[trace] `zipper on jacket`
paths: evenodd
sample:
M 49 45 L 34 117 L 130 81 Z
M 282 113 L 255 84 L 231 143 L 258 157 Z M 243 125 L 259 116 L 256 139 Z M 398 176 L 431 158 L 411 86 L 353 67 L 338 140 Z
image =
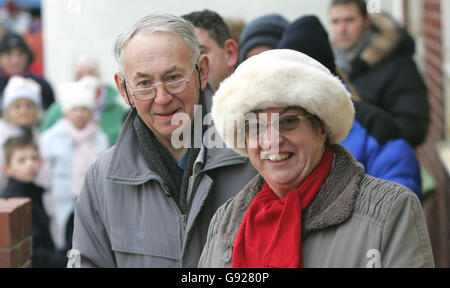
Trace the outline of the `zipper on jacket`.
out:
M 199 173 L 205 172 L 216 169 L 224 167 L 229 166 L 240 164 L 245 164 L 249 161 L 247 160 L 243 160 L 246 158 L 240 157 L 238 158 L 234 158 L 217 163 L 217 164 L 210 167 L 208 167 L 205 169 L 200 170 L 196 175 L 201 174 Z
M 176 211 L 179 219 L 180 219 L 180 245 L 180 250 L 179 268 L 183 267 L 182 266 L 182 255 L 184 239 L 186 226 L 187 221 L 187 217 L 184 213 L 183 215 L 182 213 L 175 201 L 171 195 L 167 194 L 169 200 L 175 208 Z

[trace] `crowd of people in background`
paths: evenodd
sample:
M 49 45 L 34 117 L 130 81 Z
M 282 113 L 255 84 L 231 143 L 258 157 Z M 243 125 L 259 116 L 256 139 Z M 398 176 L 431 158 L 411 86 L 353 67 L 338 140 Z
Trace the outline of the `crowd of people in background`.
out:
M 41 30 L 39 19 L 21 10 L 10 0 L 0 14 L 0 99 L 1 99 L 0 144 L 0 197 L 31 197 L 33 213 L 33 267 L 65 267 L 68 252 L 73 246 L 85 254 L 84 266 L 141 266 L 177 267 L 177 265 L 195 267 L 200 259 L 200 266 L 257 266 L 262 263 L 252 263 L 241 249 L 245 249 L 245 231 L 238 231 L 240 221 L 253 226 L 255 220 L 228 213 L 240 205 L 234 202 L 219 210 L 208 233 L 209 223 L 217 209 L 240 191 L 247 191 L 265 179 L 252 179 L 261 168 L 230 152 L 192 148 L 179 155 L 164 144 L 166 130 L 160 130 L 143 112 L 153 108 L 146 108 L 133 80 L 119 73 L 115 77 L 117 88 L 101 82 L 99 66 L 94 55 L 81 55 L 73 62 L 73 78 L 59 84 L 55 90 L 43 76 Z M 223 102 L 224 97 L 238 97 L 220 86 L 255 55 L 266 55 L 267 61 L 284 61 L 284 55 L 262 53 L 269 50 L 293 50 L 295 59 L 303 58 L 295 53 L 308 55 L 342 83 L 337 86 L 352 97 L 345 105 L 354 107 L 354 119 L 347 123 L 347 132 L 344 138 L 327 144 L 326 148 L 338 143 L 347 149 L 335 148 L 335 154 L 344 166 L 348 164 L 367 181 L 373 181 L 364 174 L 403 185 L 415 194 L 419 203 L 424 199 L 422 194 L 421 168 L 413 149 L 426 140 L 429 112 L 426 88 L 413 60 L 414 42 L 407 32 L 387 14 L 368 15 L 364 1 L 332 0 L 329 11 L 330 30 L 328 33 L 318 18 L 312 15 L 302 16 L 292 22 L 275 13 L 262 16 L 247 23 L 235 19 L 223 19 L 218 13 L 210 10 L 194 11 L 174 20 L 183 19 L 194 26 L 195 36 L 198 40 L 198 62 L 195 61 L 186 74 L 192 73 L 179 81 L 186 81 L 187 90 L 178 93 L 193 94 L 209 113 L 218 89 Z M 127 204 L 130 210 L 166 224 L 154 224 L 157 236 L 140 229 L 143 235 L 135 235 L 120 227 L 127 219 L 135 219 L 138 229 L 143 216 L 112 216 L 110 210 Z M 127 46 L 118 41 L 116 48 L 122 49 L 119 61 L 128 61 L 126 68 L 139 66 L 125 49 L 141 54 L 132 40 L 160 44 L 166 41 L 179 41 L 163 34 L 139 34 L 139 26 Z M 171 228 L 173 215 L 162 210 L 175 204 L 184 218 L 178 220 L 193 231 L 179 246 L 163 235 L 176 234 Z M 174 203 L 167 203 L 155 194 L 151 196 L 140 195 L 143 183 L 156 179 L 164 189 L 144 188 L 168 194 Z M 415 253 L 411 262 L 385 262 L 385 265 L 413 265 L 433 266 L 427 241 L 421 242 L 427 258 L 422 262 Z M 300 99 L 275 101 L 275 106 L 257 104 L 259 100 L 255 98 L 249 111 L 296 106 Z M 196 196 L 208 193 L 205 185 L 213 185 L 205 180 L 214 182 L 213 191 L 222 195 L 200 200 Z M 317 261 L 307 252 L 302 255 L 314 265 L 338 265 L 342 259 L 333 259 L 327 264 Z M 271 250 L 269 264 L 276 266 L 282 249 Z M 95 195 L 101 183 L 102 189 L 116 190 L 115 196 Z M 233 241 L 226 237 L 238 237 L 235 251 L 221 241 Z M 141 200 L 159 212 L 143 212 Z M 211 162 L 227 159 L 225 167 L 216 168 Z M 255 234 L 251 241 L 263 245 L 265 240 Z M 256 86 L 265 85 L 269 79 L 255 78 Z M 344 235 L 339 245 L 344 245 L 348 235 L 345 229 L 338 231 Z M 198 209 L 194 223 L 189 220 L 190 211 Z M 151 238 L 155 246 L 150 248 L 142 236 Z M 303 257 L 296 258 L 297 262 L 289 265 L 303 266 Z M 105 228 L 94 217 L 105 217 Z M 106 201 L 111 207 L 97 208 L 103 205 L 97 201 Z M 131 251 L 148 257 L 130 257 Z M 332 97 L 317 104 L 327 106 Z M 385 182 L 377 182 L 380 187 L 392 187 Z M 191 191 L 192 187 L 203 187 L 205 191 Z M 316 112 L 322 121 L 326 116 L 323 112 Z M 190 91 L 192 82 L 200 92 Z M 142 150 L 142 160 L 133 149 Z M 127 198 L 131 189 L 137 198 Z M 339 113 L 341 110 L 329 108 L 330 113 Z M 186 50 L 173 50 L 181 56 Z M 162 89 L 171 89 L 165 81 Z M 95 162 L 104 153 L 104 161 Z M 272 85 L 288 85 L 288 82 L 276 83 Z M 242 87 L 239 81 L 234 93 Z M 105 215 L 96 216 L 97 209 Z M 82 190 L 86 198 L 79 199 Z M 277 75 L 268 73 L 267 76 L 276 78 Z M 357 162 L 364 166 L 362 173 Z M 253 186 L 243 189 L 251 181 Z M 118 237 L 125 237 L 128 240 L 120 241 Z M 101 197 L 118 197 L 98 200 Z M 308 69 L 299 64 L 298 69 Z M 208 211 L 198 212 L 208 206 Z M 156 176 L 147 171 L 156 171 Z

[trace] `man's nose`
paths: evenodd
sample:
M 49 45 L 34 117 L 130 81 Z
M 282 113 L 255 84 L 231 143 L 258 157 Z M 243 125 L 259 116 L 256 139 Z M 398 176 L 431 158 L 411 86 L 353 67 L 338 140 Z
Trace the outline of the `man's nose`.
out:
M 173 98 L 173 96 L 169 93 L 167 91 L 164 84 L 161 83 L 161 85 L 156 85 L 158 86 L 154 87 L 155 91 L 155 94 L 154 103 L 161 105 L 164 105 L 170 102 Z
M 345 22 L 343 21 L 338 24 L 338 29 L 337 29 L 339 34 L 345 34 L 347 30 L 347 26 Z

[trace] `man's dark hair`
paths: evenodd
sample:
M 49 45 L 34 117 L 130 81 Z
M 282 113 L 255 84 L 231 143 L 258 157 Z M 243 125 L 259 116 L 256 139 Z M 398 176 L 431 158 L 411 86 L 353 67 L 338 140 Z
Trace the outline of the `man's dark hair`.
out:
M 13 154 L 16 149 L 21 149 L 29 147 L 31 147 L 38 151 L 38 147 L 36 143 L 34 141 L 32 136 L 27 133 L 26 134 L 22 136 L 9 138 L 3 145 L 3 147 L 5 158 L 5 163 L 9 164 L 11 160 Z
M 331 7 L 335 5 L 342 5 L 355 4 L 363 17 L 364 18 L 368 17 L 367 4 L 365 0 L 332 0 L 330 7 Z
M 219 47 L 223 48 L 226 40 L 231 38 L 231 34 L 229 28 L 221 16 L 217 13 L 213 11 L 209 10 L 205 10 L 201 11 L 197 11 L 181 16 L 181 17 L 190 22 L 197 28 L 201 28 L 206 30 L 211 38 L 217 43 Z

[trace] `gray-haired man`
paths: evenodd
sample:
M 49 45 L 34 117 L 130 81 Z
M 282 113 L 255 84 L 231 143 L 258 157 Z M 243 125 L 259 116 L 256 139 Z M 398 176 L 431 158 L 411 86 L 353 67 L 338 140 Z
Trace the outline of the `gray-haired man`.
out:
M 169 15 L 150 15 L 140 20 L 127 32 L 121 35 L 116 42 L 115 50 L 120 70 L 115 76 L 116 85 L 125 101 L 134 107 L 125 122 L 116 145 L 100 157 L 87 173 L 84 186 L 76 206 L 73 244 L 74 254 L 82 267 L 195 267 L 205 242 L 209 222 L 216 209 L 240 190 L 256 173 L 248 160 L 228 149 L 209 148 L 207 136 L 201 145 L 190 148 L 173 145 L 172 133 L 189 124 L 182 121 L 177 125 L 172 125 L 173 119 L 182 113 L 194 123 L 195 105 L 202 105 L 204 96 L 214 91 L 207 86 L 208 70 L 208 58 L 200 55 L 193 26 L 181 18 Z M 210 109 L 203 105 L 204 113 Z

